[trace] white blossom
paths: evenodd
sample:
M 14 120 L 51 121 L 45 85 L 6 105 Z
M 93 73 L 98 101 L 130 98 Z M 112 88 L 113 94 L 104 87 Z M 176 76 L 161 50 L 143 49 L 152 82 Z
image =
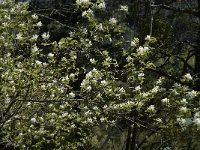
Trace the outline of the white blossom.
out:
M 38 35 L 36 34 L 34 34 L 31 39 L 33 40 L 37 40 L 38 39 Z
M 90 86 L 89 85 L 86 89 L 88 90 L 86 91 L 91 91 L 92 87 Z
M 165 98 L 160 101 L 163 103 L 169 103 L 169 99 L 167 98 Z
M 37 46 L 35 44 L 32 49 L 33 54 L 34 53 L 37 53 L 39 50 Z
M 69 56 L 73 58 L 71 59 L 76 59 L 77 58 L 76 53 L 75 51 L 70 51 L 69 55 L 71 55 Z
M 96 62 L 94 58 L 91 58 L 90 60 L 91 64 L 95 64 Z
M 47 63 L 45 62 L 41 63 L 44 65 L 42 66 L 47 66 Z
M 21 27 L 24 27 L 25 25 L 26 24 L 22 23 L 18 25 Z
M 188 91 L 187 95 L 189 98 L 193 98 L 197 96 L 197 92 L 193 90 L 189 92 Z
M 53 53 L 49 53 L 48 56 L 49 57 L 51 58 L 55 56 L 54 55 Z
M 101 23 L 97 25 L 97 29 L 101 31 L 103 31 L 103 27 L 102 23 Z
M 58 43 L 58 47 L 61 49 L 63 44 L 60 40 Z
M 155 106 L 154 105 L 150 105 L 147 109 L 150 111 L 155 111 Z
M 72 92 L 71 93 L 70 91 L 69 96 L 73 98 L 75 97 L 75 94 Z
M 98 93 L 96 97 L 98 98 L 102 98 L 102 97 L 101 93 Z
M 81 42 L 85 44 L 85 47 L 91 47 L 92 46 L 92 42 L 88 39 L 85 39 L 81 38 Z
M 161 76 L 156 82 L 157 84 L 161 84 L 163 79 Z
M 5 40 L 5 37 L 1 35 L 0 38 L 1 40 Z
M 43 117 L 39 117 L 40 121 L 44 121 L 44 118 Z
M 50 123 L 52 123 L 56 121 L 54 119 L 50 119 Z
M 131 41 L 131 46 L 134 47 L 138 45 L 134 42 L 136 41 Z
M 180 122 L 178 123 L 182 125 L 185 124 L 186 120 L 182 118 L 177 118 L 177 122 Z
M 129 55 L 126 59 L 127 62 L 130 62 L 132 59 L 131 55 L 130 57 Z
M 105 121 L 105 118 L 101 117 L 103 118 L 100 118 L 100 121 L 103 122 Z
M 62 57 L 61 61 L 65 61 L 63 62 L 67 61 L 66 57 Z
M 52 108 L 53 106 L 53 104 L 49 104 L 49 107 Z
M 19 32 L 16 36 L 17 41 L 18 40 L 21 40 L 22 38 L 22 34 L 20 33 Z
M 32 18 L 37 20 L 38 18 L 38 17 L 35 13 L 34 15 L 33 13 Z
M 178 95 L 179 94 L 176 89 L 172 89 L 172 93 L 175 95 Z
M 92 118 L 88 118 L 87 121 L 88 123 L 92 123 L 93 119 L 92 121 Z
M 122 93 L 125 93 L 125 91 L 123 87 L 122 87 L 118 90 Z
M 185 113 L 187 112 L 187 107 L 184 106 L 180 108 L 180 112 Z
M 42 62 L 38 60 L 37 60 L 34 62 L 38 65 L 42 65 Z
M 91 71 L 86 74 L 86 78 L 90 78 L 92 75 L 92 71 Z
M 36 119 L 35 118 L 31 118 L 32 123 L 33 122 L 36 122 Z
M 27 106 L 31 106 L 31 102 L 29 102 L 28 101 Z
M 6 15 L 3 17 L 9 20 L 11 19 L 10 16 L 11 15 Z
M 40 20 L 36 25 L 39 27 L 43 26 L 42 25 L 42 22 Z
M 57 117 L 57 114 L 53 112 L 53 113 L 50 114 L 54 117 Z M 48 106 L 53 107 L 53 105 L 51 104 Z
M 160 118 L 156 118 L 156 121 L 160 123 L 162 123 L 162 119 Z
M 87 28 L 83 28 L 82 32 L 85 34 L 89 33 L 88 32 Z
M 75 32 L 70 31 L 69 33 L 70 37 L 74 36 Z
M 200 118 L 196 118 L 192 121 L 199 127 L 200 127 Z
M 192 80 L 193 79 L 191 75 L 188 73 L 185 75 L 184 76 L 185 78 L 189 80 Z
M 62 114 L 62 117 L 64 117 L 68 116 L 68 113 L 66 112 Z
M 135 86 L 135 91 L 137 91 L 141 90 L 141 86 L 140 85 L 136 87 Z
M 41 84 L 41 89 L 45 90 L 46 89 L 46 85 L 44 83 L 42 86 Z
M 87 11 L 87 15 L 88 14 L 92 16 L 94 15 L 93 10 L 90 9 L 90 7 Z
M 97 69 L 95 68 L 93 68 L 92 72 L 97 73 L 98 73 Z
M 110 18 L 109 20 L 110 24 L 115 25 L 117 24 L 117 19 L 115 18 Z
M 104 104 L 103 109 L 107 109 L 108 107 L 109 106 L 105 105 Z
M 150 35 L 147 35 L 145 39 L 147 41 L 149 41 L 151 39 Z
M 148 47 L 144 47 L 140 46 L 137 50 L 137 53 L 141 55 L 147 52 L 149 48 Z
M 106 59 L 107 63 L 108 62 L 112 61 L 112 58 L 108 57 Z
M 196 118 L 200 118 L 200 112 L 196 112 L 194 116 Z
M 157 93 L 159 89 L 159 86 L 155 86 L 152 90 L 153 93 Z
M 44 32 L 42 35 L 42 37 L 44 40 L 48 40 L 50 37 L 49 33 Z
M 72 123 L 71 128 L 75 128 L 76 127 L 74 123 L 73 125 Z
M 188 103 L 186 99 L 184 97 L 181 101 L 182 104 L 187 104 Z
M 174 87 L 177 88 L 181 87 L 181 84 L 177 83 L 176 84 L 175 82 Z
M 102 85 L 106 85 L 107 83 L 108 82 L 104 80 L 102 81 L 101 82 Z
M 97 8 L 101 9 L 105 9 L 106 7 L 106 5 L 104 1 L 103 1 L 97 5 Z
M 7 22 L 3 22 L 2 24 L 5 28 L 8 24 Z
M 12 80 L 10 81 L 8 82 L 12 84 L 15 82 Z
M 192 119 L 190 118 L 177 118 L 177 122 L 178 121 L 180 125 L 187 126 L 191 125 L 192 123 Z
M 92 108 L 95 110 L 98 110 L 98 107 L 96 106 Z
M 91 112 L 90 111 L 86 111 L 85 114 L 87 116 L 91 114 Z
M 138 38 L 134 38 L 131 42 L 130 45 L 131 43 L 131 47 L 136 47 L 139 43 L 139 39 Z
M 148 95 L 148 93 L 141 93 L 139 94 L 143 97 L 147 97 Z
M 9 51 L 6 56 L 7 57 L 11 57 L 11 53 Z
M 140 77 L 144 77 L 144 73 L 142 72 L 143 73 L 139 73 L 138 75 L 139 79 Z
M 83 11 L 82 13 L 82 17 L 88 16 L 86 15 L 88 14 L 87 11 Z
M 124 5 L 121 5 L 120 8 L 121 12 L 122 11 L 128 12 L 128 6 Z
M 68 76 L 71 78 L 75 78 L 75 74 L 73 73 L 72 73 Z
M 16 11 L 15 8 L 12 8 L 11 11 L 11 13 L 14 13 Z

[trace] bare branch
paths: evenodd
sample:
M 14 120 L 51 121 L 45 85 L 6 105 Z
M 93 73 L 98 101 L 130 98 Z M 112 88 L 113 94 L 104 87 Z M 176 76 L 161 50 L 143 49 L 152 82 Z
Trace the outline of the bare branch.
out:
M 180 78 L 172 76 L 173 75 L 170 75 L 167 73 L 161 70 L 149 68 L 146 68 L 146 70 L 157 73 L 158 74 L 161 76 L 167 77 L 168 79 L 172 79 L 171 80 L 176 82 L 182 85 L 187 85 L 185 86 L 193 87 L 193 84 L 189 82 L 190 83 L 186 82 L 188 83 L 184 82 L 183 83 L 180 79 Z
M 172 7 L 164 4 L 159 4 L 161 5 L 150 5 L 153 7 L 157 7 L 163 9 L 170 10 L 176 12 L 184 13 L 198 17 L 199 15 L 199 11 L 190 9 L 184 9 Z

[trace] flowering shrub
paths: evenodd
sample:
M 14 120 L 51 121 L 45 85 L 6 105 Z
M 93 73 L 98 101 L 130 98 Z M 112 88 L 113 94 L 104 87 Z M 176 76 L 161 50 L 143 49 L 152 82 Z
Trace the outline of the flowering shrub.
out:
M 106 13 L 106 3 L 102 1 L 93 4 L 88 0 L 76 0 L 77 8 L 82 12 L 82 16 L 86 21 L 79 25 L 79 29 L 70 32 L 69 36 L 53 42 L 49 40 L 50 34 L 47 32 L 39 34 L 39 30 L 43 23 L 38 20 L 38 16 L 27 11 L 27 5 L 22 3 L 16 4 L 12 1 L 1 3 L 0 23 L 2 24 L 0 32 L 0 69 L 1 73 L 0 80 L 0 106 L 0 111 L 1 141 L 20 149 L 93 149 L 102 147 L 103 135 L 95 133 L 96 129 L 107 133 L 111 130 L 115 129 L 119 132 L 127 132 L 128 127 L 132 130 L 137 127 L 140 133 L 132 132 L 139 137 L 137 141 L 143 149 L 150 144 L 171 137 L 176 143 L 180 147 L 184 145 L 181 141 L 188 140 L 181 137 L 185 133 L 191 132 L 193 133 L 197 132 L 200 126 L 199 103 L 197 98 L 198 93 L 190 88 L 187 84 L 193 77 L 189 74 L 183 75 L 182 84 L 176 83 L 168 84 L 169 80 L 162 77 L 156 78 L 151 75 L 147 69 L 156 67 L 149 59 L 150 54 L 152 54 L 154 49 L 150 44 L 156 40 L 152 37 L 146 36 L 144 45 L 139 45 L 139 39 L 133 37 L 126 32 L 132 32 L 130 28 L 120 20 L 120 14 L 128 13 L 128 6 L 121 5 L 117 11 L 105 18 L 101 18 L 101 14 Z M 78 83 L 80 74 L 85 75 L 78 88 L 74 87 L 74 83 Z M 170 147 L 173 145 L 173 141 L 169 141 L 163 146 Z M 142 137 L 148 138 L 143 143 Z M 148 136 L 152 130 L 155 134 Z

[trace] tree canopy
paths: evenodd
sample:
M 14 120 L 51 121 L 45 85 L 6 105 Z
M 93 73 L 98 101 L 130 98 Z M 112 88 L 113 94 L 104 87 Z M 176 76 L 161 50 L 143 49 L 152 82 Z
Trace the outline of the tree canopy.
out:
M 46 10 L 38 9 L 30 10 L 28 3 L 16 3 L 12 0 L 0 3 L 0 99 L 0 144 L 3 149 L 51 149 L 68 150 L 97 149 L 101 150 L 108 149 L 130 150 L 149 149 L 161 149 L 165 150 L 176 149 L 199 149 L 200 125 L 199 88 L 200 60 L 199 43 L 199 24 L 198 3 L 186 1 L 182 3 L 171 1 L 134 1 L 130 0 L 120 1 L 103 1 L 77 0 L 69 5 L 54 9 Z

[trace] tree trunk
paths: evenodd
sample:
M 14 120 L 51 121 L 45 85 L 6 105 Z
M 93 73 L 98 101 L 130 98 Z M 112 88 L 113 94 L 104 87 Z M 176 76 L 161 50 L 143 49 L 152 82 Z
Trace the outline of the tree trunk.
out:
M 134 121 L 134 125 L 132 131 L 132 136 L 130 149 L 132 150 L 136 150 L 137 148 L 136 137 L 137 139 L 137 130 L 138 128 L 136 123 Z
M 138 127 L 136 122 L 137 116 L 138 118 L 138 113 L 135 107 L 133 107 L 131 112 L 130 115 L 131 121 L 128 128 L 128 133 L 126 143 L 126 150 L 136 150 L 137 148 L 137 143 L 136 139 L 137 141 Z
M 128 127 L 128 132 L 126 142 L 126 150 L 130 150 L 131 137 L 131 133 L 132 129 L 131 131 L 131 126 Z
M 196 79 L 195 88 L 194 86 L 195 90 L 200 91 L 200 24 L 199 26 L 197 38 L 197 47 L 195 53 L 195 71 Z M 198 0 L 198 18 L 200 21 L 200 0 Z

